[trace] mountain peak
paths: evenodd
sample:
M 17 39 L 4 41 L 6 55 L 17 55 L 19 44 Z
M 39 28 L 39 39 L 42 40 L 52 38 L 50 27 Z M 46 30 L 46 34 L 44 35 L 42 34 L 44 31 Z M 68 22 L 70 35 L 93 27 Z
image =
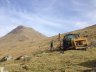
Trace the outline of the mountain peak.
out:
M 18 26 L 10 32 L 8 33 L 11 33 L 15 34 L 22 31 L 23 30 L 27 28 L 27 27 L 21 25 L 19 26 Z
M 17 26 L 14 30 L 18 30 L 25 29 L 29 29 L 31 28 L 21 25 Z
M 32 28 L 28 27 L 26 27 L 21 25 L 19 26 L 18 26 L 6 35 L 3 37 L 3 41 L 5 38 L 5 40 L 10 41 L 24 41 L 28 40 L 37 41 L 40 39 L 42 39 L 46 37 L 47 36 L 45 36 Z
M 21 25 L 17 26 L 18 29 L 25 28 L 25 26 Z

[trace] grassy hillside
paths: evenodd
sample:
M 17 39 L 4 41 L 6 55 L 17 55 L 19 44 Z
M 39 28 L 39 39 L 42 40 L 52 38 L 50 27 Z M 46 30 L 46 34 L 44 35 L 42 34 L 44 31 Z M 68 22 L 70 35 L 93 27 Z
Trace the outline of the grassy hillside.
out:
M 40 43 L 40 40 L 44 39 L 47 37 L 42 34 L 31 28 L 23 26 L 19 26 L 6 35 L 4 37 L 0 38 L 0 58 L 2 56 L 9 55 L 16 56 L 26 54 L 28 54 L 33 51 L 36 51 L 39 47 L 38 43 Z
M 96 23 L 95 25 L 87 27 L 86 28 L 74 31 L 72 32 L 75 33 L 80 33 L 81 36 L 87 36 L 88 38 L 88 39 L 92 40 L 96 39 Z
M 52 52 L 45 51 L 43 52 L 39 52 L 37 53 L 36 51 L 36 54 L 31 54 L 30 57 L 31 55 L 31 59 L 27 61 L 9 61 L 2 63 L 0 63 L 0 66 L 4 66 L 8 70 L 11 72 L 84 72 L 86 70 L 91 70 L 96 64 L 96 48 L 91 48 L 93 49 L 88 49 L 87 51 L 83 51 L 79 50 L 78 51 L 74 50 L 67 51 L 63 53 L 59 52 L 61 51 L 56 52 L 58 51 Z

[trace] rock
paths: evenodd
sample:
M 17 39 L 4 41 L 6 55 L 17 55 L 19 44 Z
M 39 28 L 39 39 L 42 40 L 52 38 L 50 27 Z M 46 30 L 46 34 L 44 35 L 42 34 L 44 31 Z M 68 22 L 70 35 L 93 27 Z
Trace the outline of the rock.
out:
M 12 60 L 12 56 L 8 55 L 4 57 L 0 60 L 0 62 L 2 62 Z
M 28 61 L 32 58 L 31 57 L 26 55 L 22 56 L 19 57 L 15 59 L 17 60 Z

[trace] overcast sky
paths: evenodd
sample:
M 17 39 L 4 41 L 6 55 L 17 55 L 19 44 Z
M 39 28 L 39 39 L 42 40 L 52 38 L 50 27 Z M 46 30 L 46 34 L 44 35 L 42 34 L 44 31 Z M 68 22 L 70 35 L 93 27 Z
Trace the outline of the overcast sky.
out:
M 96 0 L 0 0 L 0 36 L 2 36 L 9 32 L 10 31 L 15 28 L 19 25 L 23 25 L 29 27 L 31 27 L 44 34 L 48 36 L 52 36 L 57 34 L 59 33 L 63 33 L 71 31 L 82 28 L 92 25 L 96 23 Z

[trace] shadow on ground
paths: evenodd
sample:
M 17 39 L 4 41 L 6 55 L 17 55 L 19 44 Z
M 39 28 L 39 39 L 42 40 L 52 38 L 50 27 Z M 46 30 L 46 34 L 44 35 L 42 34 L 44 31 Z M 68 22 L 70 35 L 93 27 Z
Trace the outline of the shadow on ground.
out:
M 85 62 L 78 64 L 81 66 L 83 66 L 88 68 L 90 68 L 83 71 L 84 72 L 96 72 L 96 60 L 92 60 L 90 61 Z
M 96 67 L 96 60 L 92 60 L 90 61 L 84 62 L 79 64 L 79 65 L 90 68 Z

